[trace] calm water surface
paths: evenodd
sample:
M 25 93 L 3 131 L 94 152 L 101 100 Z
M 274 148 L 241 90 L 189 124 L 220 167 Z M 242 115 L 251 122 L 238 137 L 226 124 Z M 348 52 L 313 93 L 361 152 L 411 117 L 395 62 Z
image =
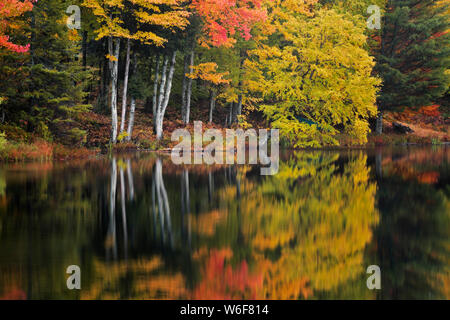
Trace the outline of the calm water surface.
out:
M 174 166 L 169 158 L 143 153 L 129 156 L 60 163 L 5 164 L 0 166 L 0 298 L 31 299 L 339 299 L 361 299 L 450 298 L 450 203 L 450 147 L 403 148 L 355 151 L 302 151 L 283 154 L 279 173 L 274 176 L 260 176 L 257 166 Z M 377 265 L 381 267 L 382 290 L 369 290 L 366 285 L 368 265 Z M 66 269 L 70 264 L 81 267 L 81 290 L 68 290 Z

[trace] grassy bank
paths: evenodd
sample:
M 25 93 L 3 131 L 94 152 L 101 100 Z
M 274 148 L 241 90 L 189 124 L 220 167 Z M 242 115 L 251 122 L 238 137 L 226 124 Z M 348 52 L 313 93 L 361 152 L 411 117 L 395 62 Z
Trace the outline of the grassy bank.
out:
M 88 149 L 84 147 L 72 148 L 59 144 L 51 143 L 38 138 L 31 142 L 18 142 L 8 141 L 5 137 L 5 133 L 0 133 L 0 161 L 8 162 L 25 161 L 40 161 L 57 160 L 80 159 L 89 157 L 98 153 L 99 149 Z
M 187 128 L 193 137 L 193 122 L 186 126 L 179 120 L 179 116 L 176 111 L 168 111 L 165 122 L 163 139 L 158 141 L 152 131 L 152 117 L 141 109 L 137 110 L 135 126 L 129 142 L 125 134 L 123 139 L 113 146 L 109 144 L 111 126 L 109 116 L 91 112 L 81 114 L 76 120 L 76 124 L 83 133 L 77 142 L 60 140 L 54 138 L 46 139 L 38 135 L 27 133 L 25 129 L 16 126 L 6 125 L 0 126 L 0 161 L 34 161 L 80 159 L 89 157 L 96 154 L 112 152 L 116 153 L 131 152 L 139 150 L 149 150 L 153 151 L 168 150 L 178 142 L 172 142 L 170 138 L 173 131 L 179 128 Z M 438 145 L 449 141 L 448 126 L 445 120 L 440 126 L 432 125 L 423 125 L 424 121 L 420 119 L 421 123 L 406 122 L 403 118 L 393 115 L 387 115 L 384 122 L 384 133 L 380 135 L 372 133 L 368 136 L 368 142 L 359 146 L 349 135 L 341 134 L 337 136 L 340 145 L 336 148 L 385 146 L 410 144 L 425 145 Z M 195 112 L 192 118 L 203 122 L 203 131 L 212 128 L 221 130 L 225 134 L 225 128 L 219 124 L 208 124 L 208 117 L 207 110 Z M 412 128 L 414 132 L 406 134 L 398 134 L 392 127 L 393 121 L 397 121 Z M 269 125 L 259 117 L 248 118 L 249 125 L 254 128 L 265 128 Z M 280 148 L 290 148 L 289 142 L 281 139 Z M 210 143 L 205 141 L 204 146 Z

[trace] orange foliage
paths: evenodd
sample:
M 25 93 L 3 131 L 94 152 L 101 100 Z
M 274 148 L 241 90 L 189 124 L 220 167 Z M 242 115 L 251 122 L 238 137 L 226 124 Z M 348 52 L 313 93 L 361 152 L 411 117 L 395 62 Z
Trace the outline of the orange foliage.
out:
M 437 183 L 438 180 L 440 175 L 439 172 L 433 171 L 429 172 L 425 172 L 417 175 L 417 180 L 422 183 L 431 184 Z
M 432 106 L 427 106 L 420 108 L 419 112 L 425 115 L 433 117 L 437 117 L 441 115 L 440 114 L 439 110 L 438 110 L 440 106 L 438 105 L 430 105 Z
M 230 250 L 219 250 L 215 249 L 210 251 L 209 257 L 203 270 L 202 282 L 194 289 L 191 295 L 191 299 L 206 299 L 219 300 L 242 299 L 255 299 L 260 298 L 259 293 L 262 286 L 262 275 L 252 276 L 249 272 L 247 262 L 243 261 L 234 268 L 230 265 L 225 266 L 225 259 L 231 256 Z

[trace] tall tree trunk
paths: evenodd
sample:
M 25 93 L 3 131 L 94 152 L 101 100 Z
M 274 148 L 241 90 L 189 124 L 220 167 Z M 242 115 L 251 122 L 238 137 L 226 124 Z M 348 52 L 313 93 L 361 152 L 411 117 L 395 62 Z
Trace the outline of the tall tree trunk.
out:
M 238 101 L 235 112 L 235 117 L 234 121 L 237 122 L 237 116 L 240 116 L 242 113 L 242 105 L 243 97 L 241 93 L 238 97 Z
M 126 114 L 127 99 L 128 81 L 129 77 L 130 57 L 130 52 L 131 40 L 127 38 L 127 45 L 126 58 L 125 71 L 123 88 L 122 105 L 121 119 L 120 132 L 121 133 L 124 131 Z
M 126 141 L 131 141 L 134 123 L 135 113 L 136 102 L 135 99 L 134 94 L 131 95 L 130 110 L 129 119 L 128 124 Z M 137 69 L 137 57 L 138 56 L 134 55 L 133 59 L 133 63 L 132 70 L 133 68 L 133 73 L 132 77 L 136 75 Z
M 83 71 L 86 71 L 87 69 L 87 38 L 88 34 L 87 31 L 84 31 L 82 37 L 82 59 Z M 87 94 L 84 99 L 84 103 L 87 104 L 89 103 L 89 98 L 90 94 Z M 92 92 L 91 87 L 91 81 L 89 81 L 89 86 L 88 91 L 91 92 Z
M 382 112 L 379 112 L 377 116 L 376 123 L 376 134 L 380 135 L 381 133 L 382 135 L 382 128 L 383 130 L 382 126 L 383 114 Z
M 243 85 L 242 82 L 242 72 L 244 64 L 245 59 L 244 50 L 241 49 L 239 53 L 239 57 L 240 61 L 239 62 L 239 77 L 238 88 L 239 90 L 238 101 L 236 105 L 234 105 L 234 109 L 232 113 L 233 117 L 232 119 L 232 123 L 238 122 L 237 121 L 237 116 L 242 114 L 242 103 L 243 99 L 242 90 Z
M 161 73 L 161 81 L 159 85 L 159 93 L 157 99 L 156 108 L 154 116 L 155 126 L 155 132 L 158 140 L 161 139 L 162 135 L 162 123 L 160 124 L 161 119 L 160 115 L 161 113 L 165 90 L 166 85 L 167 73 L 168 58 L 167 56 L 163 56 L 163 67 Z
M 134 124 L 135 112 L 136 103 L 135 98 L 133 95 L 131 98 L 130 106 L 130 110 L 128 126 L 127 133 L 126 141 L 131 141 Z
M 108 45 L 109 39 L 104 38 L 102 42 L 102 49 L 101 56 L 103 56 L 103 59 L 101 59 L 100 66 L 101 71 L 100 76 L 100 91 L 99 96 L 97 100 L 97 106 L 98 110 L 102 113 L 106 113 L 108 108 L 109 88 L 110 79 L 109 64 L 109 60 L 105 56 L 105 52 L 108 52 Z
M 182 85 L 182 95 L 181 108 L 182 120 L 185 124 L 186 122 L 186 109 L 187 103 L 186 105 L 187 87 L 188 77 L 185 75 L 188 73 L 189 69 L 189 59 L 188 55 L 185 55 L 184 58 L 183 78 Z
M 229 127 L 231 126 L 233 122 L 234 102 L 231 102 L 229 106 L 229 113 L 227 117 L 228 121 L 227 119 L 227 126 Z
M 153 105 L 152 115 L 153 119 L 153 126 L 154 132 L 156 135 L 156 113 L 158 100 L 157 98 L 158 94 L 159 78 L 160 62 L 160 58 L 159 54 L 157 54 L 156 59 L 155 76 L 154 85 L 154 89 L 152 101 Z
M 186 115 L 185 124 L 188 124 L 190 120 L 190 110 L 191 100 L 192 86 L 192 82 L 193 80 L 190 76 L 187 81 L 187 85 L 186 102 Z M 194 56 L 194 49 L 193 47 L 190 54 L 189 65 L 189 74 L 193 74 Z
M 169 62 L 169 57 L 165 55 L 164 62 L 161 77 L 161 82 L 159 90 L 159 95 L 157 104 L 156 117 L 156 136 L 159 141 L 163 135 L 163 120 L 166 109 L 167 108 L 170 96 L 175 65 L 176 59 L 176 51 L 174 51 L 170 62 L 169 71 L 167 71 L 167 67 Z
M 111 75 L 111 112 L 112 124 L 111 143 L 115 144 L 117 140 L 118 119 L 117 116 L 117 93 L 118 71 L 118 63 L 120 48 L 120 38 L 115 38 L 109 37 L 108 47 L 109 55 L 114 59 L 112 62 L 110 58 L 109 66 Z
M 215 107 L 215 94 L 214 90 L 211 90 L 210 93 L 210 102 L 209 119 L 209 123 L 212 123 L 214 109 Z
M 88 34 L 87 31 L 83 31 L 82 40 L 82 60 L 83 70 L 86 71 L 87 67 L 87 38 Z

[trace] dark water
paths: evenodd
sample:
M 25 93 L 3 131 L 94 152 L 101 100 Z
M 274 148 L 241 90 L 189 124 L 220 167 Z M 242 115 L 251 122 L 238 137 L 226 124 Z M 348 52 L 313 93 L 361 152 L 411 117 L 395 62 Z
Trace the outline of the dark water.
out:
M 361 299 L 450 298 L 450 218 L 450 149 L 446 147 L 425 148 L 399 147 L 395 149 L 338 152 L 319 151 L 287 153 L 282 156 L 279 175 L 263 177 L 256 166 L 174 166 L 168 157 L 159 158 L 152 154 L 65 163 L 8 164 L 0 166 L 0 298 L 33 299 L 291 299 Z M 70 264 L 81 267 L 81 290 L 68 290 L 66 269 Z M 379 265 L 381 272 L 381 290 L 369 290 L 366 285 L 368 265 Z

